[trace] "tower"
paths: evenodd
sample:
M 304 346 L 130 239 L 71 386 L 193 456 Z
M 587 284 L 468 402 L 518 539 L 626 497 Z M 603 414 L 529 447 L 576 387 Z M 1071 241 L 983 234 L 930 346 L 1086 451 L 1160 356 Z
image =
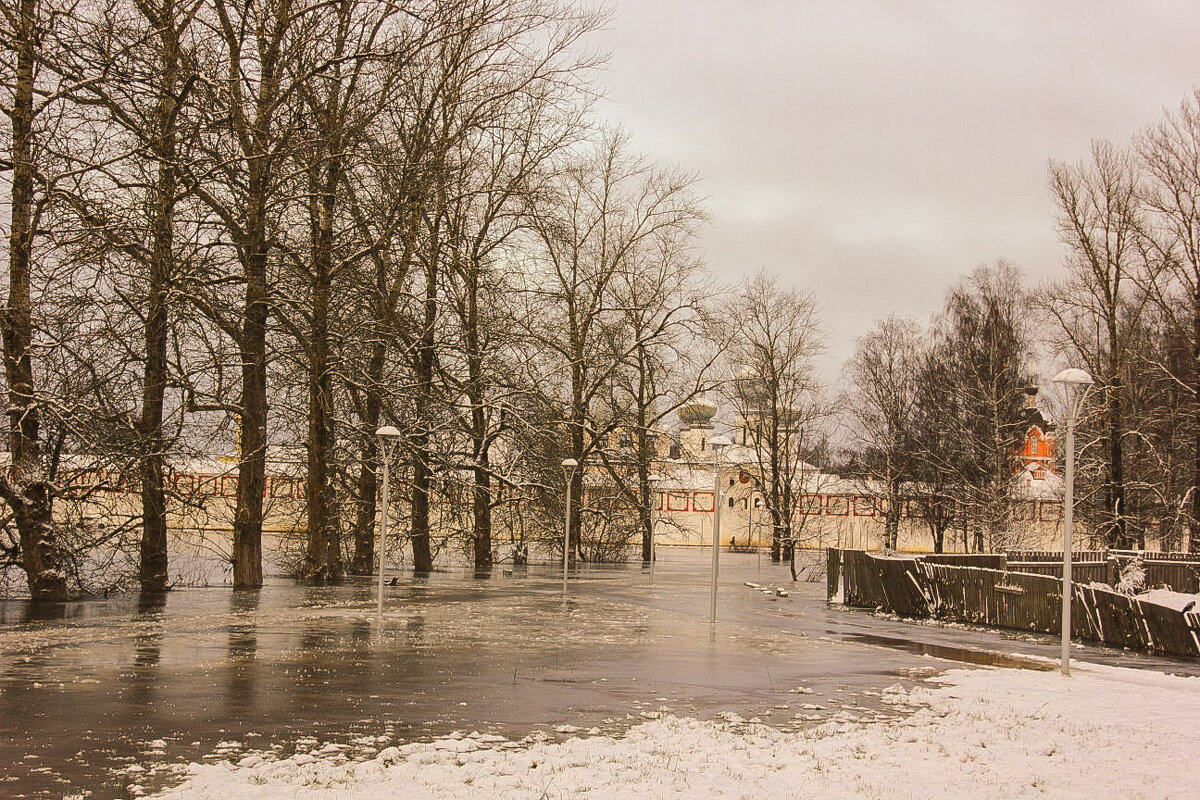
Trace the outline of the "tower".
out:
M 685 458 L 693 458 L 708 454 L 707 443 L 714 431 L 713 420 L 717 410 L 717 405 L 707 399 L 706 394 L 702 393 L 681 406 L 677 411 L 680 421 L 680 442 Z

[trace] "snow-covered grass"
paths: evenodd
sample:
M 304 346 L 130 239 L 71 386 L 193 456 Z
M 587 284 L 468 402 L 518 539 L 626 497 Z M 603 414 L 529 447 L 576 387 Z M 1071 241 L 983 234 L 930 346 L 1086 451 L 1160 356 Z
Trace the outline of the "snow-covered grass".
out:
M 236 761 L 189 765 L 187 782 L 160 795 L 169 798 L 295 798 L 302 800 L 337 798 L 655 798 L 922 798 L 1192 798 L 1198 789 L 1192 760 L 1200 748 L 1200 679 L 1077 663 L 1070 679 L 1053 672 L 993 669 L 953 670 L 908 690 L 896 685 L 882 698 L 899 712 L 891 718 L 843 713 L 816 727 L 790 733 L 730 716 L 714 722 L 666 716 L 636 725 L 619 737 L 584 735 L 556 742 L 544 734 L 516 742 L 474 733 L 396 746 L 377 739 L 378 750 L 305 742 L 295 755 L 282 759 L 271 752 L 237 753 Z

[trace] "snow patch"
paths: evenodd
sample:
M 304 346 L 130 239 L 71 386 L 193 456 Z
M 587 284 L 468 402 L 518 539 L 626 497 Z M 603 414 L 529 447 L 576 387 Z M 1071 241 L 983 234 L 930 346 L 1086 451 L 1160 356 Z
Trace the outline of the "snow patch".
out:
M 495 737 L 453 735 L 431 742 L 389 746 L 372 759 L 347 762 L 344 755 L 324 747 L 286 759 L 236 767 L 230 763 L 189 765 L 187 783 L 158 795 L 173 800 L 226 797 L 260 800 L 283 797 L 305 800 L 412 798 L 517 798 L 590 796 L 621 799 L 654 796 L 729 798 L 849 797 L 888 800 L 902 797 L 957 799 L 969 785 L 972 797 L 1011 800 L 1048 797 L 1083 800 L 1099 797 L 1188 797 L 1194 794 L 1193 754 L 1200 749 L 1200 679 L 1077 663 L 1070 679 L 1053 672 L 993 669 L 959 669 L 931 678 L 909 690 L 898 684 L 885 689 L 878 698 L 897 711 L 885 717 L 862 706 L 844 709 L 822 723 L 800 731 L 785 731 L 744 720 L 730 711 L 714 722 L 665 715 L 633 726 L 622 736 L 597 735 L 557 740 L 541 731 L 516 743 Z
M 1154 589 L 1137 595 L 1136 598 L 1140 601 L 1167 607 L 1181 612 L 1186 608 L 1191 612 L 1200 612 L 1200 595 L 1181 593 L 1166 589 Z

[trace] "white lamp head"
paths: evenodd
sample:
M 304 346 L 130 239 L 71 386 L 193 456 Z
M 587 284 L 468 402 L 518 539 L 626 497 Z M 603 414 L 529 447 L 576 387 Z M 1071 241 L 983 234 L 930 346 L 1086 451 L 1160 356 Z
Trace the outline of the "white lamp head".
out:
M 1084 370 L 1076 368 L 1068 368 L 1055 375 L 1051 382 L 1074 388 L 1090 386 L 1094 383 L 1092 376 Z
M 578 461 L 572 458 L 567 458 L 569 459 L 565 459 L 561 462 L 561 466 L 565 469 L 572 469 L 578 467 Z
M 708 444 L 712 449 L 717 450 L 731 445 L 731 441 L 723 435 L 716 435 L 709 440 Z
M 647 479 L 650 484 L 656 484 L 662 481 L 663 477 L 657 474 L 651 474 Z
M 380 437 L 387 437 L 396 438 L 402 435 L 400 431 L 396 427 L 388 425 L 389 426 L 382 426 L 376 430 L 375 434 Z

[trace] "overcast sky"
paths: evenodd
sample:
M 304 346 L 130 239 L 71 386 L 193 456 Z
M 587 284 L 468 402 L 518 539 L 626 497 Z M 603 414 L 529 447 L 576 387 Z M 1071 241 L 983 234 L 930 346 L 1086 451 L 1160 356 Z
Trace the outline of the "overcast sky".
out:
M 639 150 L 698 173 L 712 220 L 700 243 L 711 270 L 725 282 L 764 269 L 815 295 L 829 340 L 824 372 L 832 379 L 872 321 L 893 312 L 925 321 L 939 309 L 947 287 L 979 264 L 1009 259 L 1034 283 L 1059 273 L 1063 261 L 1046 186 L 1047 161 L 1081 159 L 1097 137 L 1124 143 L 1200 84 L 1200 1 L 1077 1 L 748 0 L 608 0 L 614 14 L 608 28 L 593 41 L 612 56 L 601 80 L 610 90 L 605 114 L 628 129 Z

